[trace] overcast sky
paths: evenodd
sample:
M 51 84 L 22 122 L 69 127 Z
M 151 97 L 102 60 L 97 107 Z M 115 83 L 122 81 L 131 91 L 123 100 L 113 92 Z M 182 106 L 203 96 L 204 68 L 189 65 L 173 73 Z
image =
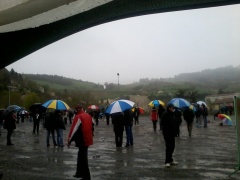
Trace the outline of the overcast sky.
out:
M 125 19 L 104 24 L 85 30 L 63 39 L 33 53 L 6 67 L 9 70 L 13 68 L 17 73 L 34 74 L 40 74 L 57 75 L 102 84 L 106 82 L 111 83 L 118 83 L 118 78 L 117 73 L 119 73 L 119 84 L 127 84 L 137 82 L 142 78 L 160 78 L 173 77 L 179 74 L 189 72 L 197 72 L 206 69 L 213 69 L 230 65 L 235 67 L 240 65 L 240 5 L 229 6 L 164 13 L 152 15 L 148 15 Z

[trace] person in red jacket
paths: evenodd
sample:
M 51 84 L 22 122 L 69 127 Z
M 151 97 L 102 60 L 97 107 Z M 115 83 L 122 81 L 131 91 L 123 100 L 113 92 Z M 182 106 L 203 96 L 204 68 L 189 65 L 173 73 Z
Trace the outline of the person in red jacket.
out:
M 68 137 L 68 147 L 70 147 L 71 142 L 75 140 L 76 147 L 80 148 L 79 149 L 78 154 L 77 165 L 77 169 L 76 173 L 73 177 L 77 178 L 81 178 L 85 180 L 90 180 L 91 178 L 89 169 L 88 164 L 88 147 L 93 144 L 93 125 L 92 118 L 89 114 L 85 113 L 82 106 L 78 105 L 75 109 L 76 110 L 76 114 L 73 121 Z
M 153 127 L 154 131 L 156 131 L 158 118 L 157 112 L 155 107 L 153 107 L 151 112 L 150 115 L 151 121 L 152 119 Z

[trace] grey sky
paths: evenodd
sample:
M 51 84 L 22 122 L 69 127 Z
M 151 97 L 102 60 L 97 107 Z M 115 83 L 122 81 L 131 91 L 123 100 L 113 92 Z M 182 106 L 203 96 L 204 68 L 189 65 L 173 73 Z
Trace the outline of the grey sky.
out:
M 80 32 L 52 44 L 6 67 L 9 71 L 12 67 L 16 72 L 21 73 L 42 74 L 57 75 L 92 82 L 103 84 L 106 82 L 111 83 L 117 83 L 118 79 L 117 73 L 119 73 L 119 80 L 120 84 L 126 84 L 134 82 L 138 82 L 140 78 L 161 78 L 172 77 L 181 73 L 190 72 L 195 72 L 207 69 L 212 69 L 229 65 L 240 66 L 240 5 L 233 5 L 221 7 L 173 12 L 142 16 L 125 19 L 100 25 Z

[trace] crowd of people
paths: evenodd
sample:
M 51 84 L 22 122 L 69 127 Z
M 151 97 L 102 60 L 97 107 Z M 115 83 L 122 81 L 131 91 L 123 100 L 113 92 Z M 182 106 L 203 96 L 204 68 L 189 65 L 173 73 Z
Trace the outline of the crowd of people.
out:
M 50 139 L 52 139 L 53 146 L 64 147 L 64 142 L 63 131 L 66 130 L 67 119 L 71 125 L 68 137 L 67 146 L 69 147 L 74 140 L 76 147 L 79 147 L 76 174 L 73 176 L 79 178 L 90 179 L 90 173 L 88 165 L 88 147 L 93 144 L 94 128 L 94 124 L 96 127 L 99 123 L 100 111 L 93 110 L 91 111 L 85 111 L 82 106 L 78 105 L 75 109 L 75 112 L 70 114 L 68 111 L 52 110 L 49 111 L 44 115 L 36 109 L 31 115 L 33 122 L 33 134 L 39 133 L 39 125 L 42 118 L 43 125 L 47 132 L 46 135 L 46 144 L 48 148 L 50 145 Z M 150 119 L 153 125 L 153 131 L 157 130 L 157 123 L 159 120 L 159 131 L 162 132 L 166 148 L 165 166 L 168 167 L 179 164 L 175 160 L 174 162 L 172 155 L 175 148 L 175 138 L 180 136 L 180 128 L 183 119 L 186 121 L 189 137 L 192 137 L 192 130 L 194 122 L 194 118 L 196 117 L 196 128 L 203 127 L 207 128 L 207 122 L 208 110 L 205 104 L 196 106 L 195 109 L 189 107 L 181 108 L 177 108 L 172 104 L 168 104 L 166 109 L 161 105 L 152 108 L 150 114 Z M 106 125 L 109 125 L 111 120 L 113 127 L 113 131 L 115 135 L 115 142 L 116 148 L 122 148 L 123 146 L 127 148 L 134 145 L 134 140 L 132 128 L 134 125 L 139 126 L 139 116 L 140 114 L 138 106 L 121 112 L 112 114 L 105 114 L 106 118 Z M 14 129 L 16 129 L 17 117 L 17 112 L 13 110 L 4 118 L 4 128 L 7 129 L 7 145 L 13 145 L 11 138 Z M 125 145 L 123 145 L 124 140 L 123 139 L 124 130 L 125 130 L 126 136 Z

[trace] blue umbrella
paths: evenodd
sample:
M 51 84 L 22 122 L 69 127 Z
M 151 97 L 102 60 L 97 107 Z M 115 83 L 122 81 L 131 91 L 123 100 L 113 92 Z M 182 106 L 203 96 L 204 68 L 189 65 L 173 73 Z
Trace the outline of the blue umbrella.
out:
M 168 102 L 168 104 L 172 103 L 175 107 L 180 108 L 189 107 L 191 104 L 186 100 L 182 98 L 176 98 L 172 99 L 172 100 Z
M 118 100 L 114 102 L 109 105 L 106 110 L 105 113 L 111 114 L 115 113 L 122 112 L 128 109 L 131 109 L 135 103 L 131 101 L 127 100 Z
M 10 112 L 15 111 L 20 111 L 21 109 L 21 107 L 16 105 L 11 105 L 7 107 L 3 114 L 4 117 L 6 117 Z

